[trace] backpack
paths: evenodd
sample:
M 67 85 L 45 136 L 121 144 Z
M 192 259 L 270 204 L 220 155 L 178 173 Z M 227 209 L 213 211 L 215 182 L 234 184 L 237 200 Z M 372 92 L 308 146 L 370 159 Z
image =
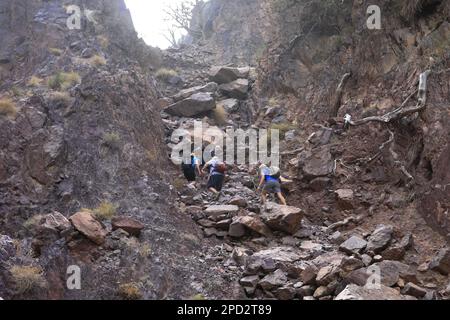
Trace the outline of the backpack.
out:
M 223 174 L 225 173 L 227 168 L 225 163 L 222 162 L 217 164 L 214 167 L 214 171 L 219 173 Z

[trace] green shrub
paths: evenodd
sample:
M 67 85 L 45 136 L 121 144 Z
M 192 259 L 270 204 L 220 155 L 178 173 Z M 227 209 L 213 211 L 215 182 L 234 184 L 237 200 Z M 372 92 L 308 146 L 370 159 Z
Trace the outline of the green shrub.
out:
M 59 72 L 48 79 L 48 85 L 51 89 L 56 90 L 66 90 L 80 83 L 81 83 L 81 78 L 79 74 L 75 72 Z
M 159 79 L 164 81 L 168 81 L 170 78 L 175 77 L 179 74 L 174 70 L 173 69 L 161 68 L 156 72 L 155 76 Z
M 56 48 L 49 48 L 49 52 L 54 55 L 57 56 L 61 56 L 63 52 L 63 50 Z
M 106 133 L 103 135 L 102 142 L 103 145 L 111 149 L 112 150 L 118 150 L 120 147 L 120 137 L 118 133 L 112 132 L 110 133 Z
M 93 213 L 96 218 L 101 221 L 105 220 L 109 220 L 115 216 L 117 211 L 117 206 L 107 201 L 103 201 L 98 207 L 92 210 Z

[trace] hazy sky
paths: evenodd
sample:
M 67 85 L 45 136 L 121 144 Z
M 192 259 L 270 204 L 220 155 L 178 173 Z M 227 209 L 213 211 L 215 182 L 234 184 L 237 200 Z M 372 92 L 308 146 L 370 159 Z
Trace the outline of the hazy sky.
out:
M 136 30 L 140 36 L 144 39 L 146 43 L 152 46 L 157 46 L 161 48 L 167 48 L 170 44 L 164 37 L 163 35 L 165 31 L 170 26 L 169 22 L 165 21 L 165 17 L 164 8 L 169 5 L 174 5 L 184 1 L 182 0 L 125 0 L 127 6 L 130 10 Z

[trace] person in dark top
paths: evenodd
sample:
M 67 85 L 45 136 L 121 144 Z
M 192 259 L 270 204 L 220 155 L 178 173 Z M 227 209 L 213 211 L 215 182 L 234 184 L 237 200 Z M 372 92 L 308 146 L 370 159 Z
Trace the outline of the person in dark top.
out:
M 191 154 L 191 159 L 190 163 L 183 163 L 182 166 L 182 170 L 185 177 L 188 181 L 188 182 L 192 182 L 196 181 L 196 179 L 197 173 L 200 177 L 202 174 L 202 172 L 200 168 L 200 160 L 194 155 L 196 154 Z

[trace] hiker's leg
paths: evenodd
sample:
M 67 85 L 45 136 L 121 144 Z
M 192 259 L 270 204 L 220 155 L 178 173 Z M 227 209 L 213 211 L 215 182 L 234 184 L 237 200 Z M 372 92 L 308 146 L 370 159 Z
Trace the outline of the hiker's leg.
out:
M 214 193 L 217 194 L 219 193 L 215 188 L 211 187 L 210 186 L 209 190 Z
M 263 190 L 261 194 L 261 200 L 262 204 L 265 204 L 267 199 L 267 193 Z
M 286 201 L 284 197 L 281 192 L 278 192 L 277 195 L 280 201 L 283 205 L 287 205 Z

